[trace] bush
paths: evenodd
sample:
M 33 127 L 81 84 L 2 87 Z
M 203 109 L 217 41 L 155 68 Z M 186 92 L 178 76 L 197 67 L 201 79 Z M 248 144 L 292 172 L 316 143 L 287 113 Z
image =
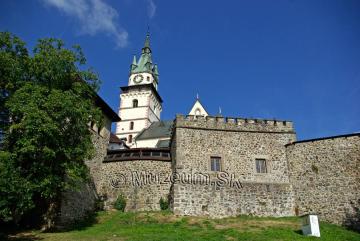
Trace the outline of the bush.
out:
M 114 208 L 123 212 L 124 212 L 126 205 L 126 201 L 125 197 L 121 194 L 120 194 L 114 204 Z
M 165 199 L 161 197 L 159 202 L 161 210 L 168 210 L 169 208 L 169 203 L 168 199 Z

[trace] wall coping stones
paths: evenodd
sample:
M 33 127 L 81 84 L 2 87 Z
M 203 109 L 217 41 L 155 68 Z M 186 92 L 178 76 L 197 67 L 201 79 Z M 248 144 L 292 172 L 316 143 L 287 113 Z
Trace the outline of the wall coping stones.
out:
M 348 134 L 332 136 L 326 137 L 316 138 L 304 140 L 297 141 L 289 143 L 284 146 L 286 146 L 302 143 L 318 141 L 330 139 L 340 138 L 344 138 L 357 136 L 360 137 L 360 133 L 351 133 L 353 134 Z
M 177 114 L 176 116 L 174 128 L 183 128 L 211 130 L 216 130 L 238 132 L 252 132 L 269 133 L 267 132 L 276 133 L 288 133 L 295 134 L 292 121 L 278 120 L 258 119 L 236 118 L 232 117 L 202 116 L 186 115 Z

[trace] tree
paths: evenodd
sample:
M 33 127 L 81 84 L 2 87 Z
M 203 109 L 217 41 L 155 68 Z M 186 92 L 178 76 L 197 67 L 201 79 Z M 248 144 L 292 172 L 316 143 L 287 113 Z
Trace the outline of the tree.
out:
M 62 192 L 72 186 L 72 182 L 86 180 L 89 172 L 83 160 L 90 158 L 94 151 L 88 123 L 95 122 L 101 126 L 101 111 L 94 105 L 95 95 L 99 82 L 98 76 L 90 69 L 84 70 L 79 69 L 87 62 L 79 46 L 76 46 L 72 49 L 66 49 L 62 41 L 55 39 L 43 39 L 39 41 L 33 52 L 33 56 L 29 56 L 23 44 L 15 37 L 8 33 L 0 33 L 0 40 L 6 39 L 5 43 L 0 41 L 0 73 L 5 73 L 1 78 L 1 88 L 6 94 L 3 98 L 5 102 L 3 110 L 7 113 L 10 121 L 6 129 L 5 139 L 2 151 L 0 155 L 0 217 L 4 220 L 12 220 L 17 223 L 23 215 L 36 211 L 43 215 L 43 223 L 47 229 L 52 228 L 57 214 Z M 15 63 L 10 56 L 17 56 Z M 4 183 L 11 183 L 15 188 L 10 187 Z M 16 68 L 9 68 L 12 64 Z
M 26 78 L 25 76 L 27 72 L 23 70 L 27 69 L 28 57 L 28 52 L 23 41 L 7 32 L 2 32 L 4 33 L 0 33 L 0 144 L 1 144 L 5 133 L 7 128 L 9 124 L 9 118 L 7 109 L 5 108 L 5 104 L 10 95 L 18 88 L 20 83 Z

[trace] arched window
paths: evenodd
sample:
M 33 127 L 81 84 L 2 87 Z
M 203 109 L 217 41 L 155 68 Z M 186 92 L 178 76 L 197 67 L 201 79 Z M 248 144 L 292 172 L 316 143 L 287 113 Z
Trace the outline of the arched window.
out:
M 149 82 L 150 81 L 150 77 L 148 75 L 147 77 L 147 81 Z
M 131 120 L 129 129 L 132 130 L 134 129 L 134 121 L 133 123 Z
M 128 142 L 131 143 L 132 143 L 132 135 L 129 135 L 128 138 Z
M 139 107 L 138 106 L 138 101 L 139 100 L 135 99 L 133 101 L 133 108 Z
M 196 116 L 201 115 L 201 111 L 198 107 L 195 111 L 195 114 Z

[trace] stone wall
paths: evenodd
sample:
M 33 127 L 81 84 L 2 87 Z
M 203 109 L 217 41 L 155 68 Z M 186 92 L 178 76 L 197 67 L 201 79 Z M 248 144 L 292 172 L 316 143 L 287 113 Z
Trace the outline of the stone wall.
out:
M 92 132 L 92 139 L 95 149 L 93 158 L 89 160 L 85 160 L 85 164 L 88 166 L 90 174 L 90 178 L 89 182 L 79 183 L 77 187 L 73 187 L 73 190 L 69 190 L 63 193 L 61 203 L 60 211 L 58 219 L 58 226 L 61 227 L 82 219 L 97 208 L 97 203 L 99 198 L 98 194 L 101 186 L 102 174 L 101 172 L 103 159 L 106 156 L 108 143 L 110 138 L 111 122 L 106 116 L 104 126 L 100 131 L 95 125 L 90 131 Z
M 124 195 L 127 202 L 126 211 L 160 210 L 159 198 L 169 198 L 171 210 L 178 215 L 197 215 L 215 217 L 223 217 L 244 214 L 262 216 L 288 216 L 315 213 L 320 214 L 320 219 L 339 224 L 360 226 L 360 134 L 296 142 L 296 136 L 292 122 L 286 121 L 236 118 L 180 116 L 176 117 L 171 140 L 171 157 L 150 159 L 141 154 L 137 157 L 113 152 L 104 162 L 110 129 L 106 129 L 99 134 L 94 130 L 94 142 L 97 149 L 96 156 L 91 160 L 86 161 L 92 176 L 92 182 L 82 184 L 78 190 L 65 192 L 61 212 L 62 219 L 68 222 L 82 218 L 85 214 L 93 210 L 99 197 L 104 200 L 106 209 L 113 209 L 113 204 L 120 194 Z M 267 173 L 257 173 L 255 161 L 258 157 L 266 160 Z M 217 172 L 211 171 L 210 157 L 221 157 L 221 170 Z M 145 152 L 141 149 L 131 149 L 124 152 Z
M 120 194 L 125 196 L 127 203 L 125 211 L 129 211 L 160 210 L 159 202 L 161 197 L 167 199 L 170 191 L 170 186 L 169 177 L 171 174 L 171 161 L 149 160 L 130 160 L 126 161 L 104 162 L 102 168 L 102 186 L 101 193 L 106 196 L 105 208 L 109 209 L 113 208 L 113 204 L 119 195 Z
M 287 184 L 244 183 L 243 182 L 240 188 L 228 186 L 218 187 L 215 185 L 193 184 L 175 184 L 173 188 L 174 198 L 173 210 L 175 214 L 184 215 L 222 217 L 233 216 L 243 214 L 261 216 L 290 216 L 294 215 L 293 210 L 293 201 L 291 185 Z
M 175 213 L 185 215 L 208 215 L 216 217 L 243 214 L 255 214 L 261 216 L 267 215 L 276 216 L 285 216 L 293 214 L 291 188 L 288 177 L 288 170 L 285 145 L 296 140 L 295 133 L 291 122 L 281 121 L 250 120 L 235 118 L 204 117 L 197 118 L 191 117 L 177 116 L 172 144 L 172 153 L 173 169 L 179 176 L 181 180 L 183 175 L 194 174 L 202 174 L 210 177 L 210 186 L 199 185 L 196 181 L 191 184 L 185 184 L 189 180 L 175 182 L 172 192 L 173 203 L 172 207 Z M 221 157 L 221 171 L 228 176 L 228 184 L 217 186 L 218 173 L 210 170 L 210 160 L 211 156 Z M 266 159 L 267 173 L 257 173 L 255 162 L 257 158 Z M 241 184 L 241 188 L 229 187 L 230 179 Z
M 320 215 L 320 219 L 339 224 L 350 225 L 356 221 L 359 228 L 360 222 L 355 220 L 360 217 L 360 134 L 334 138 L 329 138 L 318 140 L 301 142 L 287 145 L 287 154 L 289 165 L 289 177 L 294 191 L 296 214 L 301 215 L 309 213 L 315 213 Z

